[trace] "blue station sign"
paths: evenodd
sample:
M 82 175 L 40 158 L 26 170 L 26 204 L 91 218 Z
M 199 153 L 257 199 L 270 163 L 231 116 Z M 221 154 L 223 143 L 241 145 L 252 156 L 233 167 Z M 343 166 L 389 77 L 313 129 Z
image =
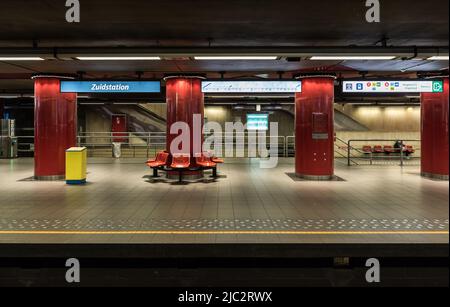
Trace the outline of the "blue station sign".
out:
M 161 93 L 161 88 L 160 81 L 61 81 L 61 85 L 60 90 L 63 93 Z

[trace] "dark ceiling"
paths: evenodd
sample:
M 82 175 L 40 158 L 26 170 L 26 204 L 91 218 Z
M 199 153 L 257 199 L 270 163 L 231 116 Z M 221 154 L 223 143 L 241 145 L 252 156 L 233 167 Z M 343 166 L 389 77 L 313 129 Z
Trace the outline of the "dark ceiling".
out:
M 86 48 L 101 47 L 117 53 L 132 47 L 153 48 L 184 48 L 197 47 L 214 53 L 215 48 L 258 48 L 269 47 L 273 50 L 302 47 L 342 47 L 349 48 L 353 46 L 376 47 L 409 47 L 412 53 L 415 46 L 442 48 L 448 52 L 449 18 L 449 0 L 388 0 L 381 1 L 381 23 L 367 23 L 365 19 L 365 0 L 320 0 L 316 1 L 290 0 L 179 0 L 163 1 L 141 0 L 81 0 L 81 23 L 65 22 L 65 0 L 2 0 L 0 14 L 0 54 L 11 54 L 11 49 L 32 53 L 41 50 L 56 52 L 65 48 Z M 215 78 L 223 70 L 227 77 L 251 76 L 265 74 L 270 77 L 278 76 L 277 72 L 284 72 L 286 77 L 291 77 L 293 73 L 305 71 L 334 71 L 349 75 L 356 75 L 363 70 L 375 75 L 394 75 L 409 74 L 422 71 L 438 71 L 448 69 L 448 61 L 427 61 L 412 59 L 389 61 L 312 61 L 305 59 L 290 62 L 284 58 L 272 61 L 197 61 L 184 57 L 159 61 L 82 61 L 57 57 L 51 60 L 36 62 L 0 62 L 0 91 L 31 86 L 30 82 L 12 82 L 11 79 L 28 79 L 32 74 L 40 72 L 67 73 L 85 72 L 86 78 L 126 78 L 135 77 L 137 72 L 143 72 L 143 77 L 161 77 L 164 73 L 183 72 L 204 72 Z
M 45 0 L 2 0 L 0 28 L 0 38 L 7 41 L 5 46 L 20 45 L 30 46 L 32 40 L 37 40 L 42 46 L 75 46 L 98 45 L 102 46 L 133 45 L 157 46 L 161 45 L 178 46 L 208 45 L 208 39 L 212 39 L 213 45 L 228 46 L 240 46 L 323 45 L 373 45 L 384 36 L 389 37 L 391 45 L 448 45 L 448 18 L 449 0 L 387 0 L 381 1 L 381 24 L 370 24 L 365 21 L 365 0 L 347 0 L 343 1 L 329 0 L 310 1 L 294 0 L 181 0 L 162 1 L 140 0 L 81 0 L 81 24 L 70 24 L 65 22 L 65 1 Z

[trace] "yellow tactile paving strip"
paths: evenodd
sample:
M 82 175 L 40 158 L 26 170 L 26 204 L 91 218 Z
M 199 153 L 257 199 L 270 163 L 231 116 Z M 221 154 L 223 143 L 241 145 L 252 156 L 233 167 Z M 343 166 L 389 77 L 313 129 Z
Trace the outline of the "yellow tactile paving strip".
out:
M 46 231 L 34 230 L 32 231 L 0 231 L 0 235 L 449 235 L 449 231 L 72 231 L 68 230 L 60 231 Z

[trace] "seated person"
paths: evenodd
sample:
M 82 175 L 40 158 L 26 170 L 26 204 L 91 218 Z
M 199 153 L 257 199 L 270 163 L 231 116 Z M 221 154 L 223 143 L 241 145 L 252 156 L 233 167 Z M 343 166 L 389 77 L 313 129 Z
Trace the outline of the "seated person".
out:
M 412 150 L 408 149 L 409 146 L 407 146 L 401 141 L 397 140 L 394 145 L 395 150 L 398 152 L 402 151 L 405 156 L 408 157 L 413 153 Z
M 398 140 L 396 141 L 395 142 L 393 146 L 396 152 L 400 152 L 400 150 L 402 147 L 402 142 Z

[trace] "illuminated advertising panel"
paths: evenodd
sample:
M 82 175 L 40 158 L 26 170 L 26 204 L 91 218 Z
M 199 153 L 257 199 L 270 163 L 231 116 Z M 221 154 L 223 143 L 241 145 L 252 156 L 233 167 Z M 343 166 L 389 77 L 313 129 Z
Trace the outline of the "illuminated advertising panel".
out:
M 247 114 L 247 130 L 259 131 L 261 130 L 265 131 L 269 129 L 269 115 L 267 114 Z
M 301 92 L 301 81 L 202 81 L 202 92 L 205 93 L 294 93 Z

